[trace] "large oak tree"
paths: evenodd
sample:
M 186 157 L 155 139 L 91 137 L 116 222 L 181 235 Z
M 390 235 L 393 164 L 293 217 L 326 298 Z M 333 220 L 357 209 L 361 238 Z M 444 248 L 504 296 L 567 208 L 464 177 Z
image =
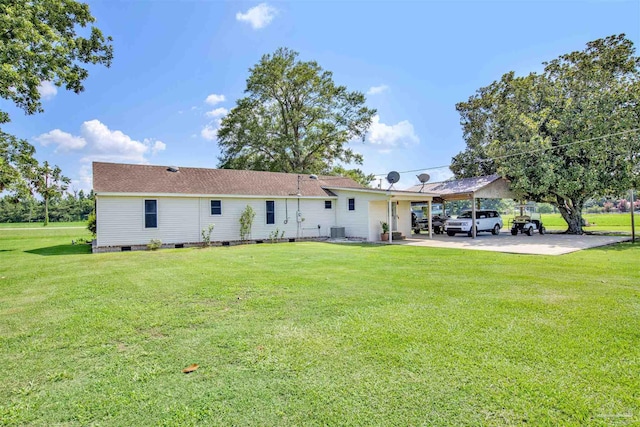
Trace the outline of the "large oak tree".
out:
M 619 193 L 638 186 L 640 173 L 640 61 L 631 42 L 623 35 L 616 35 L 587 43 L 586 50 L 569 53 L 544 64 L 544 71 L 518 78 L 512 71 L 488 86 L 480 89 L 468 101 L 457 104 L 467 148 L 453 158 L 451 169 L 457 177 L 467 177 L 497 172 L 511 180 L 513 190 L 524 199 L 552 203 L 558 208 L 568 225 L 567 233 L 578 234 L 583 233 L 581 212 L 585 201 L 596 196 Z
M 360 92 L 349 92 L 345 86 L 338 86 L 333 82 L 332 73 L 324 70 L 315 61 L 303 62 L 297 59 L 298 53 L 281 47 L 271 55 L 264 55 L 258 64 L 251 69 L 245 92 L 247 96 L 238 100 L 236 105 L 222 121 L 218 134 L 218 141 L 221 151 L 219 166 L 223 168 L 260 170 L 299 173 L 330 173 L 338 162 L 362 164 L 362 157 L 347 146 L 350 140 L 363 139 L 371 123 L 375 110 L 365 107 L 365 95 Z

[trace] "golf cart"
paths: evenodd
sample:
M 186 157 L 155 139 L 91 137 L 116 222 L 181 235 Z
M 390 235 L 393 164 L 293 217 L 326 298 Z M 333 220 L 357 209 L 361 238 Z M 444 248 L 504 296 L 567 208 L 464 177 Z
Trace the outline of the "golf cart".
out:
M 429 228 L 428 219 L 419 213 L 417 216 L 415 212 L 412 212 L 412 226 L 415 234 L 420 234 L 421 230 L 428 232 Z M 433 232 L 436 234 L 442 234 L 444 231 L 444 223 L 447 217 L 443 215 L 436 214 L 432 216 L 432 222 Z
M 536 212 L 534 205 L 529 204 L 516 205 L 517 210 L 514 219 L 510 221 L 511 234 L 515 236 L 519 233 L 526 234 L 531 237 L 536 230 L 541 234 L 544 234 L 546 230 L 542 222 L 540 213 Z

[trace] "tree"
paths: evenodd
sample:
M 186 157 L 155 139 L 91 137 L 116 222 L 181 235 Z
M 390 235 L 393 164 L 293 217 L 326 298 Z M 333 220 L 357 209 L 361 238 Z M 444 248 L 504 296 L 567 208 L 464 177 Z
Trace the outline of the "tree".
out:
M 365 95 L 359 92 L 350 92 L 343 86 L 336 86 L 332 79 L 332 72 L 324 71 L 315 61 L 303 62 L 297 60 L 298 53 L 282 47 L 270 55 L 264 55 L 259 63 L 251 69 L 245 92 L 247 96 L 238 100 L 236 105 L 222 121 L 218 134 L 218 142 L 221 149 L 219 168 L 244 169 L 300 173 L 328 173 L 336 161 L 362 163 L 362 157 L 346 146 L 353 139 L 364 138 L 376 111 L 365 106 Z
M 23 196 L 28 193 L 24 180 L 22 178 L 30 169 L 34 167 L 37 163 L 33 156 L 35 152 L 34 147 L 24 140 L 21 140 L 0 130 L 0 192 L 7 191 L 11 191 Z
M 78 36 L 75 29 L 95 22 L 88 5 L 71 0 L 1 0 L 0 6 L 0 97 L 10 101 L 30 115 L 42 111 L 40 88 L 46 82 L 79 93 L 84 90 L 83 82 L 88 76 L 88 70 L 82 67 L 83 64 L 100 64 L 110 66 L 113 55 L 110 37 L 105 38 L 98 28 L 92 26 L 88 37 Z M 27 142 L 0 131 L 0 190 L 22 183 L 24 162 L 32 166 L 35 149 Z M 9 114 L 0 109 L 0 124 L 9 122 Z
M 583 233 L 581 212 L 586 200 L 605 194 L 616 194 L 638 185 L 640 173 L 640 141 L 638 130 L 640 119 L 640 61 L 631 42 L 622 35 L 615 35 L 588 43 L 585 50 L 563 55 L 547 63 L 542 74 L 532 73 L 524 77 L 516 77 L 512 71 L 489 86 L 482 88 L 466 102 L 457 104 L 467 148 L 453 158 L 451 169 L 458 178 L 497 172 L 511 180 L 512 189 L 523 199 L 552 203 L 560 212 L 568 225 L 567 233 L 578 234 Z
M 33 169 L 31 180 L 31 185 L 36 192 L 42 196 L 44 203 L 44 226 L 47 226 L 49 222 L 49 202 L 53 199 L 61 197 L 67 189 L 70 182 L 70 179 L 62 175 L 61 170 L 58 166 L 51 168 L 46 160 L 42 165 Z
M 327 173 L 330 175 L 348 177 L 361 184 L 364 186 L 369 186 L 371 182 L 375 180 L 376 178 L 374 174 L 366 174 L 359 169 L 346 169 L 342 166 L 336 165 Z

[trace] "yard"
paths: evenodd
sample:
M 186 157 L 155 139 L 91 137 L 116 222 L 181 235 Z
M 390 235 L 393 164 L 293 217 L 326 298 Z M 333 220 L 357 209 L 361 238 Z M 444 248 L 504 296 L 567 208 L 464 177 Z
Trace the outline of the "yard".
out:
M 640 416 L 640 244 L 623 244 L 553 257 L 400 246 L 311 243 L 264 244 L 213 248 L 91 254 L 87 245 L 71 245 L 71 241 L 89 237 L 83 228 L 0 229 L 0 423 L 8 425 L 571 425 L 638 425 Z M 180 371 L 195 362 L 200 368 L 189 375 Z

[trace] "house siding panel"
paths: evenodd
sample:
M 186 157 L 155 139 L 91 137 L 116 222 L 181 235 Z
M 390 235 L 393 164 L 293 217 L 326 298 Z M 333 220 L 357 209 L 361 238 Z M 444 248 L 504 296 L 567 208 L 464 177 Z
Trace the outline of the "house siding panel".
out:
M 151 239 L 158 239 L 165 243 L 182 243 L 199 241 L 198 216 L 198 198 L 176 198 L 160 197 L 156 198 L 142 197 L 97 197 L 97 246 L 118 246 L 147 244 Z M 158 228 L 144 228 L 144 199 L 154 199 L 158 201 Z
M 204 200 L 203 207 L 201 214 L 203 227 L 207 227 L 209 223 L 214 223 L 215 227 L 212 236 L 212 241 L 231 241 L 240 239 L 239 225 L 239 219 L 246 206 L 251 206 L 256 214 L 252 226 L 250 239 L 267 239 L 277 231 L 280 237 L 284 231 L 284 238 L 329 236 L 329 228 L 335 224 L 334 210 L 324 210 L 324 199 L 310 199 L 300 200 L 300 208 L 301 216 L 305 220 L 301 223 L 299 231 L 296 220 L 296 213 L 298 209 L 298 199 L 279 199 L 275 198 L 255 199 L 227 198 L 222 200 L 222 215 L 210 216 L 209 211 L 209 200 Z M 275 224 L 266 224 L 266 200 L 275 200 Z M 320 224 L 320 233 L 317 231 Z

